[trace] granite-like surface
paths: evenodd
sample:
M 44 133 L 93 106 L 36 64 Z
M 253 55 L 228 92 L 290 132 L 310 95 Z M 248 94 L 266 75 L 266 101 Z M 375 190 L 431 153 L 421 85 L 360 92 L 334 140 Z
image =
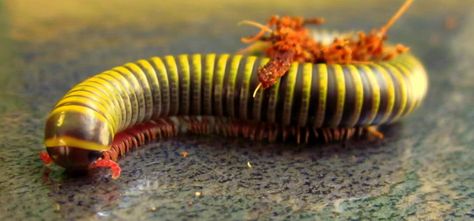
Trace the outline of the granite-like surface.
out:
M 99 175 L 92 177 L 67 177 L 59 170 L 53 170 L 47 178 L 37 154 L 41 150 L 44 119 L 52 106 L 71 86 L 90 75 L 126 62 L 155 55 L 201 52 L 232 52 L 242 47 L 238 38 L 256 30 L 237 26 L 237 22 L 244 19 L 263 20 L 273 13 L 324 17 L 328 18 L 328 28 L 365 30 L 382 25 L 403 1 L 366 1 L 362 4 L 352 1 L 321 2 L 317 1 L 223 1 L 211 0 L 182 2 L 164 1 L 54 1 L 8 0 L 0 3 L 0 220 L 39 219 L 48 220 L 71 219 L 90 220 L 101 219 L 126 220 L 131 218 L 168 220 L 181 219 L 301 219 L 305 220 L 322 219 L 361 220 L 369 219 L 452 220 L 474 219 L 474 45 L 472 41 L 474 34 L 474 4 L 467 1 L 416 1 L 412 8 L 389 32 L 393 41 L 406 43 L 425 62 L 430 78 L 430 91 L 421 109 L 399 123 L 385 128 L 386 139 L 382 141 L 360 141 L 319 146 L 299 146 L 287 144 L 262 144 L 240 139 L 227 139 L 215 136 L 186 136 L 169 139 L 132 153 L 120 162 L 124 171 L 120 179 L 114 181 Z M 190 153 L 185 159 L 179 155 L 182 150 Z

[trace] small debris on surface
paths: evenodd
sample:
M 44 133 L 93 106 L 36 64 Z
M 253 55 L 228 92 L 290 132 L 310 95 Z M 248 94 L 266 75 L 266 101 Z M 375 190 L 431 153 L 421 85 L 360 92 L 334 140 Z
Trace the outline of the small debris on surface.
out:
M 457 26 L 458 28 L 458 19 L 456 17 L 452 16 L 447 16 L 444 20 L 444 28 L 447 30 L 452 30 L 456 28 Z
M 248 168 L 252 168 L 252 165 L 248 160 L 247 163 Z
M 185 158 L 190 154 L 186 151 L 182 151 L 181 153 L 180 151 L 180 155 L 184 158 Z
M 153 212 L 157 210 L 158 209 L 154 206 L 151 206 L 149 209 L 149 211 Z
M 59 212 L 61 208 L 60 204 L 56 203 L 54 209 L 55 212 Z

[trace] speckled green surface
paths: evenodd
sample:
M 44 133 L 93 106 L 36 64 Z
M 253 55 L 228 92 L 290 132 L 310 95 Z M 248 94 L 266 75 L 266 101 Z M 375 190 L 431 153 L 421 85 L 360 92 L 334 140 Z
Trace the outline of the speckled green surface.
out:
M 48 220 L 71 219 L 90 220 L 101 219 L 126 220 L 130 218 L 172 220 L 177 219 L 300 219 L 304 220 L 325 219 L 356 220 L 376 219 L 447 220 L 468 220 L 474 218 L 474 46 L 474 4 L 467 1 L 416 1 L 413 7 L 390 31 L 391 40 L 408 44 L 425 64 L 430 76 L 430 90 L 424 105 L 412 115 L 396 125 L 384 128 L 386 139 L 381 142 L 361 141 L 320 146 L 299 146 L 255 143 L 247 140 L 189 136 L 173 138 L 134 152 L 121 161 L 123 175 L 118 181 L 98 176 L 86 178 L 68 177 L 55 169 L 46 179 L 37 154 L 42 148 L 43 122 L 52 105 L 74 84 L 90 75 L 126 62 L 154 55 L 201 52 L 233 52 L 240 48 L 239 37 L 255 30 L 235 25 L 242 19 L 262 20 L 274 13 L 326 17 L 329 22 L 327 28 L 366 30 L 381 25 L 403 1 L 366 1 L 362 4 L 352 1 L 276 1 L 272 3 L 261 1 L 193 1 L 176 3 L 171 1 L 54 1 L 6 0 L 0 5 L 0 220 L 39 219 Z M 186 159 L 178 154 L 184 150 L 190 153 Z

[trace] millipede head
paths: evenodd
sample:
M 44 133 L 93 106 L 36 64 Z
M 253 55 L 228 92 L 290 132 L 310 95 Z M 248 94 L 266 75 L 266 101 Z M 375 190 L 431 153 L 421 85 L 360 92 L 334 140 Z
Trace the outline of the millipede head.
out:
M 51 159 L 58 165 L 65 168 L 66 170 L 73 171 L 84 171 L 88 170 L 89 166 L 102 156 L 102 152 L 93 150 L 89 150 L 75 147 L 63 146 L 57 147 L 47 147 L 47 151 Z

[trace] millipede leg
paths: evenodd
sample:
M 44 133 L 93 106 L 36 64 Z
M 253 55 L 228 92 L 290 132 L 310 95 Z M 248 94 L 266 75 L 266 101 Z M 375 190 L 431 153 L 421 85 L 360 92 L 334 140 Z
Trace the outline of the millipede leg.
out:
M 367 129 L 368 135 L 375 137 L 381 140 L 384 139 L 384 134 L 378 130 L 377 126 L 373 126 L 365 128 Z
M 47 166 L 51 165 L 51 164 L 53 161 L 51 157 L 50 156 L 47 151 L 41 151 L 39 154 L 40 159 L 41 159 L 45 166 Z
M 90 169 L 99 168 L 109 168 L 111 172 L 112 178 L 112 179 L 116 179 L 120 176 L 121 170 L 120 166 L 115 161 L 108 159 L 101 159 L 94 161 L 89 167 Z
M 314 141 L 321 141 L 324 143 L 345 141 L 354 138 L 365 136 L 372 136 L 383 140 L 383 134 L 377 130 L 376 126 L 361 128 L 324 128 L 302 127 L 288 126 L 286 127 L 272 124 L 247 121 L 243 122 L 237 120 L 213 119 L 205 117 L 183 117 L 172 120 L 170 119 L 159 119 L 135 126 L 116 135 L 111 147 L 108 151 L 104 151 L 101 159 L 91 164 L 91 168 L 102 167 L 106 167 L 111 169 L 113 174 L 113 178 L 117 177 L 120 172 L 120 167 L 114 161 L 123 156 L 128 152 L 146 144 L 157 140 L 163 138 L 177 135 L 180 127 L 185 127 L 187 132 L 193 134 L 204 134 L 215 133 L 227 136 L 241 136 L 252 140 L 259 141 L 275 142 L 279 140 L 283 141 L 294 140 L 298 143 L 308 143 Z M 41 158 L 46 165 L 52 161 L 45 151 L 39 154 Z

